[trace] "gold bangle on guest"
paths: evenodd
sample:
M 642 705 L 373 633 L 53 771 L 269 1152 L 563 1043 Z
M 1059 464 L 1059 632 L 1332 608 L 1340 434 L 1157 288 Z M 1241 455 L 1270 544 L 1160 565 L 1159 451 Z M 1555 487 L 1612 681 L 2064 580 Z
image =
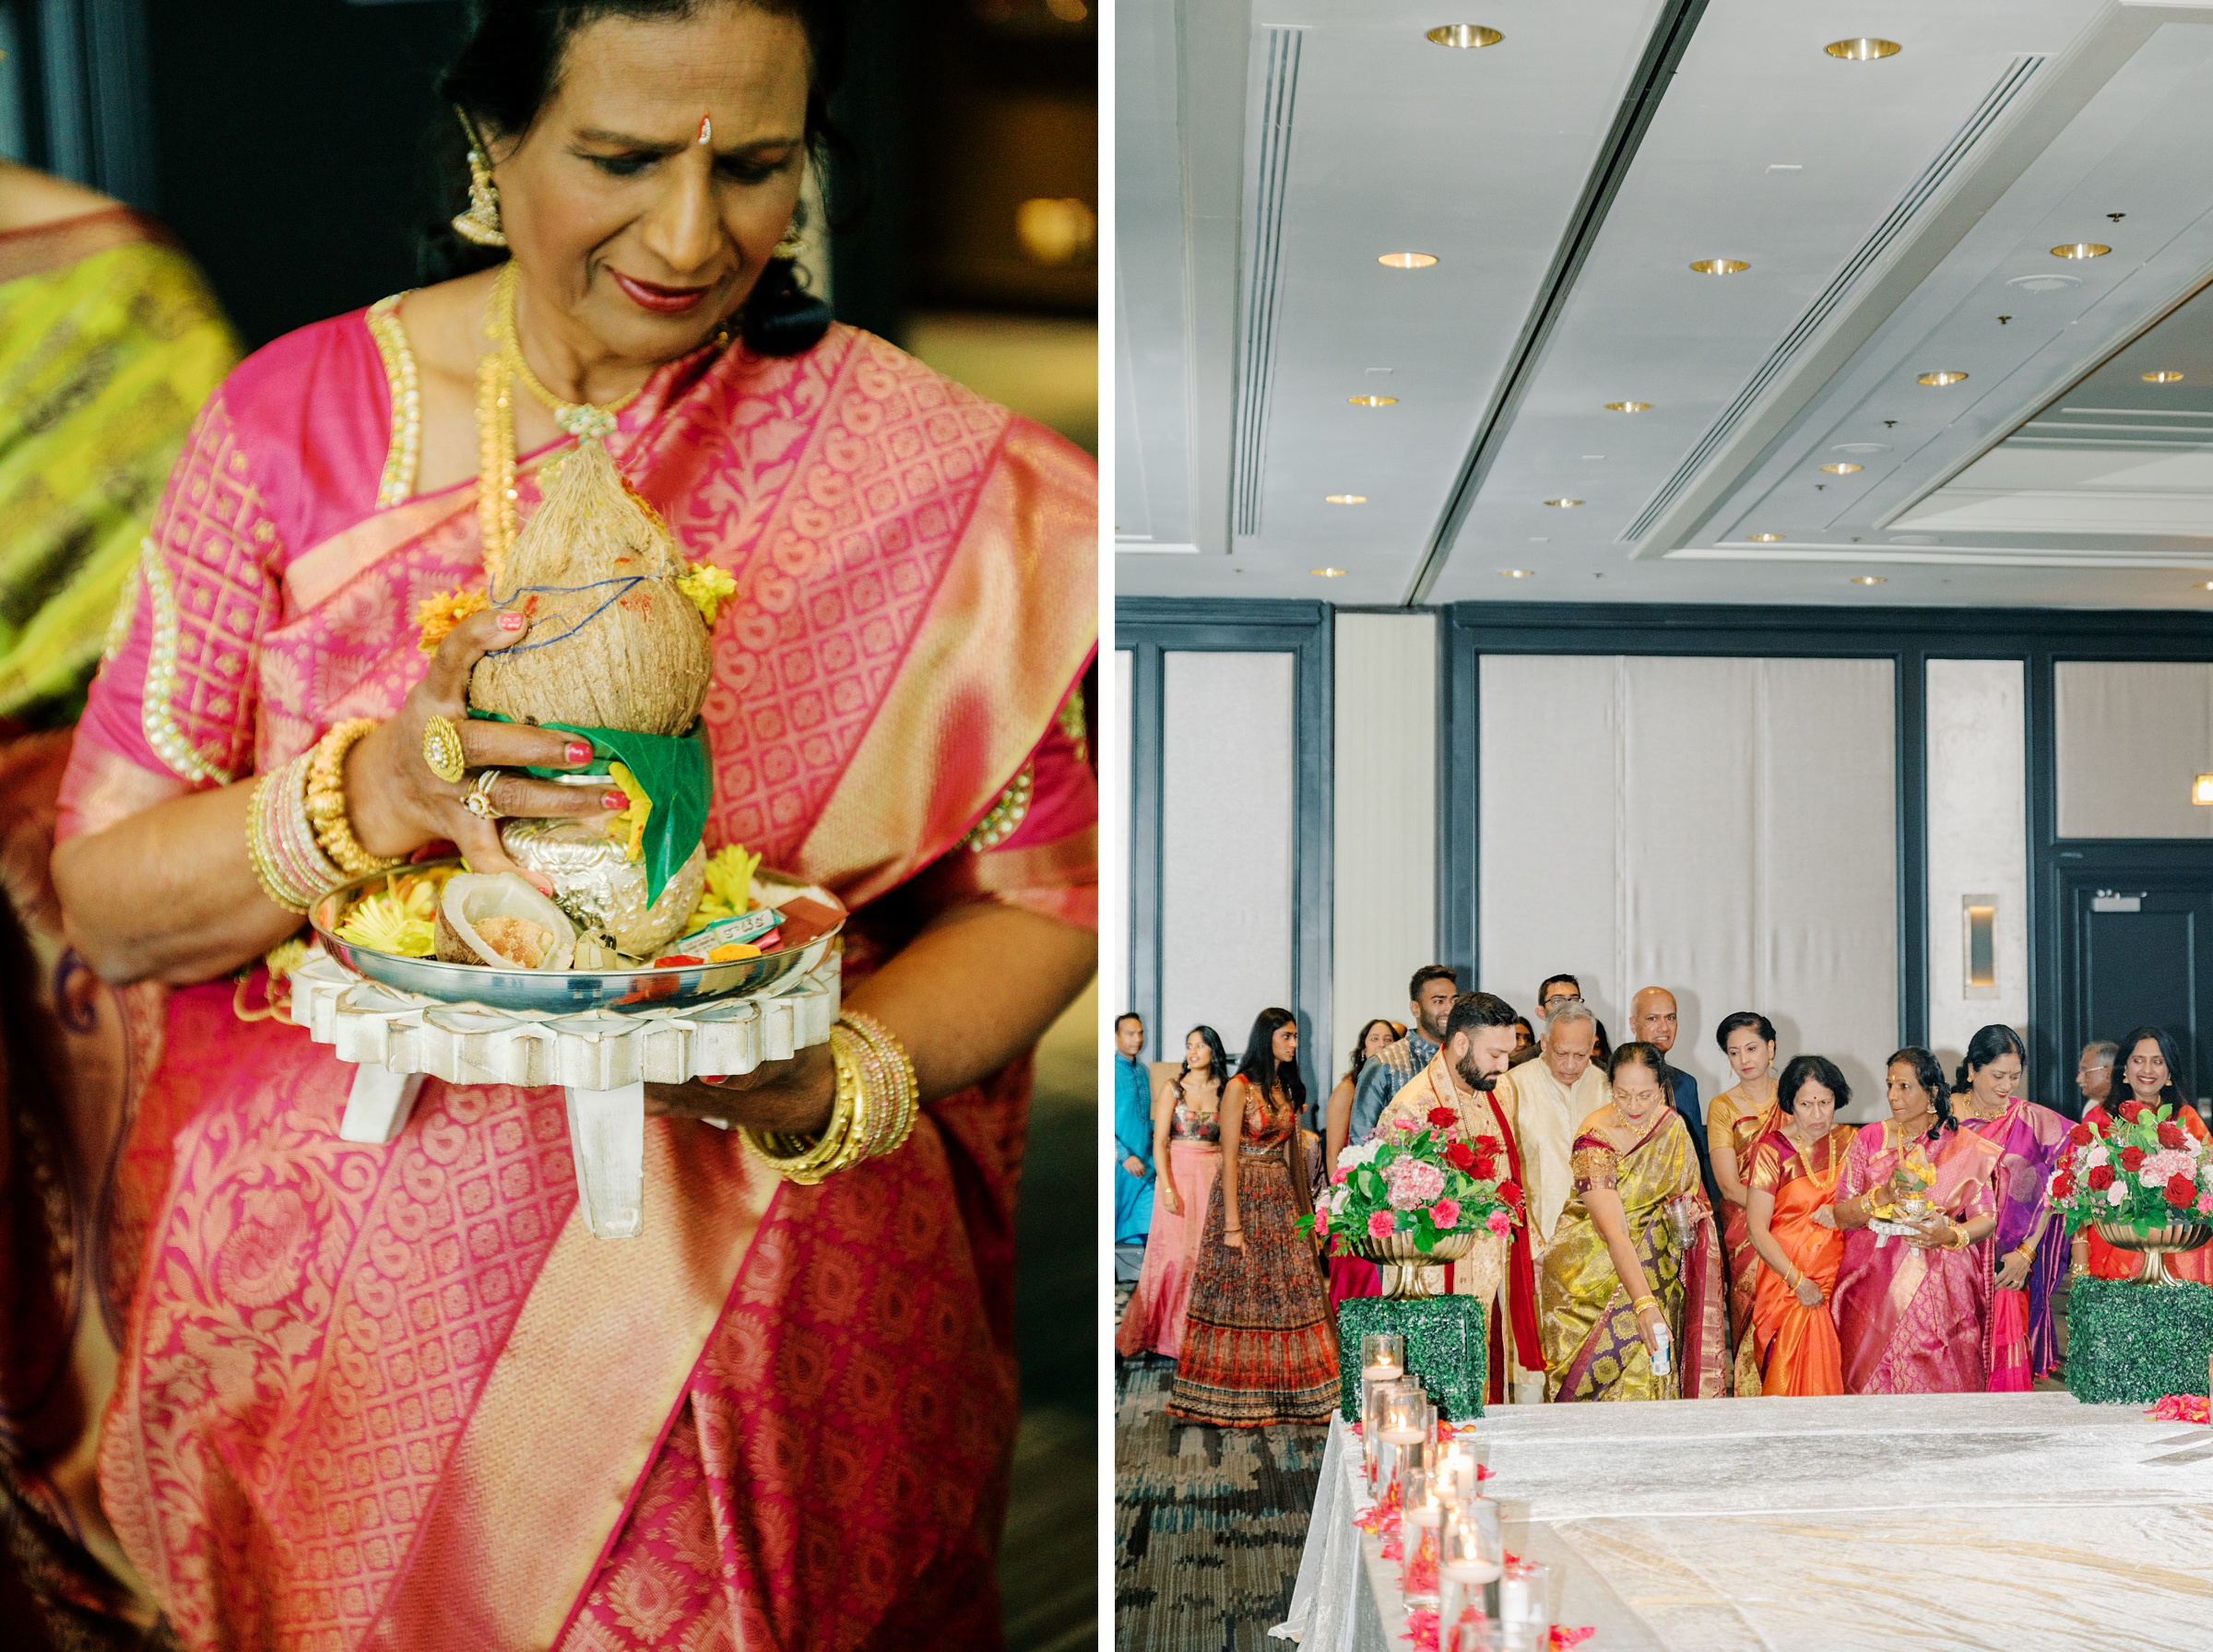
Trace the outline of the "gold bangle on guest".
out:
M 897 1151 L 907 1139 L 919 1109 L 919 1084 L 914 1063 L 900 1041 L 877 1019 L 858 1010 L 843 1012 L 838 1024 L 855 1033 L 868 1053 L 867 1072 L 874 1082 L 882 1126 L 869 1150 L 870 1158 Z
M 1646 1294 L 1635 1298 L 1631 1304 L 1633 1312 L 1640 1312 L 1648 1305 L 1655 1307 L 1660 1306 L 1659 1299 L 1654 1294 Z
M 351 828 L 346 795 L 344 767 L 350 747 L 378 726 L 373 718 L 357 717 L 343 720 L 329 730 L 312 749 L 306 786 L 306 813 L 314 827 L 316 843 L 326 856 L 353 878 L 368 876 L 401 866 L 404 858 L 382 858 L 369 854 L 360 844 Z
M 811 1139 L 804 1134 L 748 1129 L 742 1133 L 751 1149 L 782 1178 L 804 1186 L 814 1186 L 852 1162 L 853 1128 L 861 1093 L 858 1066 L 840 1049 L 834 1037 L 831 1043 L 835 1079 L 832 1114 L 820 1134 Z
M 272 902 L 290 913 L 303 914 L 325 892 L 348 879 L 323 854 L 305 813 L 304 787 L 310 754 L 304 754 L 266 775 L 254 786 L 250 801 L 247 841 L 250 858 L 262 891 Z

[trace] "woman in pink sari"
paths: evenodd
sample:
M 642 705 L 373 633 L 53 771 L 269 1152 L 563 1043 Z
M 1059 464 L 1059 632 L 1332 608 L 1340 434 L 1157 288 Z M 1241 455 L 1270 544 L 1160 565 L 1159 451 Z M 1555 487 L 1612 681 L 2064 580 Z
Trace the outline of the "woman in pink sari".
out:
M 1830 1213 L 1846 1240 L 1832 1301 L 1847 1393 L 1982 1392 L 1987 1385 L 1986 1333 L 1992 1277 L 1989 1239 L 1997 1221 L 1991 1182 L 1998 1162 L 1998 1147 L 1955 1121 L 1943 1068 L 1926 1050 L 1908 1047 L 1887 1062 L 1887 1093 L 1892 1117 L 1864 1126 L 1847 1150 Z M 1882 1233 L 1870 1230 L 1871 1220 L 1912 1232 Z
M 101 1213 L 126 1332 L 101 1446 L 100 1503 L 144 1595 L 182 1645 L 425 1648 L 991 1646 L 999 1640 L 992 1564 L 1014 1416 L 1011 1222 L 1035 1041 L 1094 968 L 1095 806 L 1078 688 L 1095 643 L 1094 477 L 1073 449 L 807 306 L 780 255 L 835 50 L 798 6 L 624 0 L 587 14 L 523 4 L 486 6 L 445 89 L 469 113 L 491 163 L 467 218 L 512 248 L 514 339 L 488 348 L 491 269 L 290 335 L 239 368 L 205 410 L 153 525 L 120 650 L 95 686 L 67 782 L 55 872 L 75 944 L 148 1011 L 148 1054 Z M 541 458 L 572 450 L 531 384 L 615 412 L 608 452 L 686 549 L 735 587 L 712 631 L 710 848 L 738 844 L 836 891 L 851 908 L 843 1013 L 871 1018 L 910 1056 L 923 1110 L 904 1147 L 802 1186 L 706 1119 L 811 1139 L 844 1113 L 821 1047 L 734 1082 L 648 1087 L 644 1236 L 597 1241 L 579 1219 L 560 1091 L 425 1083 L 406 1130 L 387 1148 L 338 1139 L 350 1071 L 296 1027 L 234 1016 L 231 980 L 301 922 L 248 848 L 255 787 L 349 718 L 371 724 L 343 760 L 341 816 L 366 856 L 400 856 L 451 839 L 481 868 L 507 865 L 490 827 L 421 755 L 429 717 L 461 718 L 474 660 L 529 635 L 525 612 L 487 608 L 422 654 L 417 611 L 439 594 L 480 588 L 505 533 L 503 418 L 522 453 L 512 508 L 527 521 Z M 568 736 L 464 722 L 465 758 L 479 772 L 581 762 Z M 600 813 L 603 796 L 500 773 L 490 795 L 506 814 Z
M 2059 1354 L 2053 1311 L 2053 1290 L 2068 1261 L 2065 1223 L 2053 1218 L 2048 1197 L 2049 1179 L 2066 1143 L 2069 1121 L 2018 1095 L 2025 1077 L 2026 1049 L 2018 1034 L 2009 1026 L 1994 1024 L 1978 1030 L 1958 1071 L 1953 1104 L 1964 1127 L 1997 1146 L 2000 1155 L 1992 1187 L 1999 1218 L 1992 1244 L 1996 1259 L 1991 1302 L 1989 1387 L 1993 1391 L 2025 1391 L 2056 1366 Z

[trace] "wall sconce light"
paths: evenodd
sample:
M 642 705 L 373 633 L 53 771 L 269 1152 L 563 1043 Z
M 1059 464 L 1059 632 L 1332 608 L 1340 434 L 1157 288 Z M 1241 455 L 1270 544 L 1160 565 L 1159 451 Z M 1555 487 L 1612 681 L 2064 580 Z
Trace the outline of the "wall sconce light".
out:
M 1995 942 L 1996 895 L 1974 894 L 1963 897 L 1964 942 L 1963 949 L 1964 976 L 1963 996 L 1968 998 L 1996 998 L 1999 995 Z
M 2213 806 L 2213 773 L 2200 773 L 2195 776 L 2192 789 L 2191 800 L 2195 806 Z

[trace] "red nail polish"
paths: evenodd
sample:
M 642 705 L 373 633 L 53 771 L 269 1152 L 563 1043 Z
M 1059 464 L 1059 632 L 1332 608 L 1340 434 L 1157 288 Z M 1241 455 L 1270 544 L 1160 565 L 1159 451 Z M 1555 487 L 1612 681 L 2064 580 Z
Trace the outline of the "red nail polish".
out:
M 527 879 L 542 893 L 550 898 L 553 893 L 553 885 L 550 876 L 534 871 L 525 871 L 524 875 Z
M 499 616 L 498 624 L 501 630 L 512 632 L 522 631 L 527 627 L 527 621 L 524 615 L 516 613 L 503 613 Z
M 576 740 L 569 743 L 564 749 L 564 760 L 569 765 L 579 766 L 591 761 L 593 749 L 587 741 Z
M 626 794 L 620 790 L 609 790 L 603 793 L 602 801 L 603 808 L 611 812 L 620 812 L 629 807 L 629 799 Z

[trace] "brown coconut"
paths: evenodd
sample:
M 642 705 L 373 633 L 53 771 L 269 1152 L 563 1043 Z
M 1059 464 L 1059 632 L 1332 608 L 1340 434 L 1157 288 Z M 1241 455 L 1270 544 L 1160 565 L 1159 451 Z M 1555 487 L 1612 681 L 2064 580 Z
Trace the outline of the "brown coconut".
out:
M 518 647 L 487 654 L 474 668 L 470 705 L 520 722 L 553 723 L 680 736 L 691 728 L 704 703 L 711 676 L 710 641 L 701 612 L 675 583 L 686 570 L 677 545 L 658 515 L 626 483 L 598 440 L 584 439 L 546 477 L 541 502 L 509 550 L 496 598 L 519 600 L 532 623 Z M 598 584 L 630 576 L 641 580 L 610 604 L 611 586 Z M 593 586 L 597 589 L 554 590 L 525 588 Z

